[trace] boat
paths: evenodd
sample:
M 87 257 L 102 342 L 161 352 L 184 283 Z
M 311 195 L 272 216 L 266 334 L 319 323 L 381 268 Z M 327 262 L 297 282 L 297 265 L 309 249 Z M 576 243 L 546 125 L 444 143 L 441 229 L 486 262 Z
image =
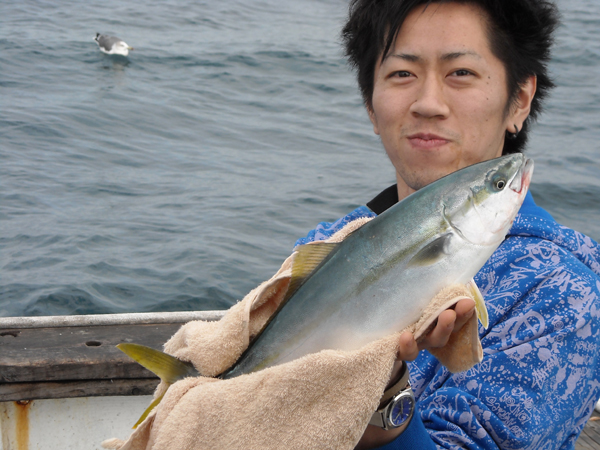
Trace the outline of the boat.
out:
M 198 311 L 194 312 L 174 312 L 32 317 L 0 317 L 0 450 L 102 450 L 101 442 L 112 437 L 126 439 L 132 431 L 132 427 L 152 400 L 152 394 L 159 382 L 156 376 L 130 359 L 114 346 L 126 342 L 142 343 L 159 350 L 182 324 L 192 320 L 217 321 L 224 315 L 224 311 Z M 576 450 L 596 450 L 600 439 L 599 412 L 595 412 L 576 443 Z
M 0 317 L 0 450 L 60 450 L 102 449 L 101 442 L 110 438 L 126 439 L 132 431 L 132 427 L 150 403 L 159 379 L 117 349 L 115 345 L 125 342 L 143 343 L 159 350 L 182 324 L 192 320 L 219 320 L 225 311 L 198 311 L 193 312 L 174 312 L 32 317 Z

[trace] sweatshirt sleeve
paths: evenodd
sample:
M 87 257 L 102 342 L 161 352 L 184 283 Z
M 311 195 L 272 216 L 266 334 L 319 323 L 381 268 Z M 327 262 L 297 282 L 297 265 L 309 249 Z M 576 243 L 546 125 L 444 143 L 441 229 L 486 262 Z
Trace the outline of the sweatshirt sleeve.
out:
M 437 448 L 427 431 L 422 421 L 419 413 L 416 411 L 409 425 L 401 435 L 392 442 L 384 446 L 378 448 L 377 450 L 437 450 Z
M 346 224 L 360 218 L 367 217 L 376 217 L 375 213 L 365 206 L 361 206 L 350 213 L 334 222 L 322 222 L 317 225 L 317 227 L 309 232 L 306 237 L 301 238 L 296 241 L 294 247 L 316 241 L 324 240 L 330 237 L 338 231 L 342 229 Z

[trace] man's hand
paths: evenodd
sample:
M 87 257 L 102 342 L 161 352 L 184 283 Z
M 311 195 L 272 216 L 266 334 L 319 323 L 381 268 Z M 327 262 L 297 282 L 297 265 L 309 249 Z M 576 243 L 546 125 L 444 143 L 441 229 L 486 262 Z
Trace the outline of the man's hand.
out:
M 400 338 L 398 356 L 393 368 L 388 387 L 397 380 L 403 361 L 411 361 L 415 359 L 421 350 L 444 347 L 448 342 L 452 334 L 458 332 L 475 313 L 475 302 L 470 299 L 462 299 L 454 307 L 443 311 L 438 317 L 435 327 L 422 339 L 417 343 L 412 333 L 407 331 L 401 334 Z M 393 441 L 406 427 L 401 427 L 387 431 L 369 424 L 355 450 L 361 450 L 379 447 Z
M 454 309 L 448 309 L 442 312 L 438 318 L 435 328 L 422 339 L 418 344 L 419 350 L 444 347 L 452 334 L 458 332 L 475 313 L 475 304 L 473 300 L 469 299 L 464 299 L 455 304 Z M 409 342 L 409 346 L 413 345 L 414 338 L 412 337 L 412 333 L 408 333 L 412 339 L 405 337 L 404 339 Z M 403 336 L 407 333 L 402 333 L 400 346 L 403 342 Z M 417 355 L 413 358 L 407 360 L 414 360 Z

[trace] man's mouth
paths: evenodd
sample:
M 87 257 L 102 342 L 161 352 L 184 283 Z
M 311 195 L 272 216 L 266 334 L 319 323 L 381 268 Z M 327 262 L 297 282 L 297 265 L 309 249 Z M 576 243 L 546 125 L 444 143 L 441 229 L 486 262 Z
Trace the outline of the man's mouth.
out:
M 432 148 L 441 146 L 448 143 L 450 141 L 438 135 L 428 133 L 417 133 L 407 136 L 407 138 L 412 145 L 417 147 L 428 148 Z

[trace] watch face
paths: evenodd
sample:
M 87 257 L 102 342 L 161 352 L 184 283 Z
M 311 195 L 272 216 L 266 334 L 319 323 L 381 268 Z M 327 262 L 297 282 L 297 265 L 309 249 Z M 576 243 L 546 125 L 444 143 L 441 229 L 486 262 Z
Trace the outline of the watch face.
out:
M 394 400 L 388 413 L 388 422 L 393 427 L 398 427 L 411 418 L 414 410 L 415 402 L 414 397 L 408 392 L 404 392 Z

